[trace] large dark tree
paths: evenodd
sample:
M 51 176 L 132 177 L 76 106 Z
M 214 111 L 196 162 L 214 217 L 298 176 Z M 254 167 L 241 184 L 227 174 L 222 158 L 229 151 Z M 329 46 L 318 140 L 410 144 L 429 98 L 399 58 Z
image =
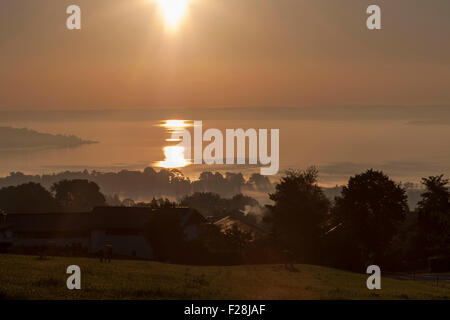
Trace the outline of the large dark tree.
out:
M 423 257 L 439 254 L 450 253 L 450 193 L 447 186 L 450 180 L 443 178 L 443 174 L 438 176 L 431 176 L 428 178 L 423 178 L 422 181 L 425 187 L 425 192 L 421 195 L 422 199 L 418 204 L 417 213 L 418 211 L 418 221 L 417 219 L 418 234 L 417 249 Z
M 333 219 L 337 228 L 335 232 L 341 234 L 337 239 L 341 240 L 339 254 L 349 260 L 347 263 L 354 262 L 353 266 L 364 267 L 360 264 L 376 263 L 381 264 L 392 240 L 402 222 L 409 211 L 407 203 L 407 197 L 404 189 L 382 172 L 371 169 L 363 173 L 350 178 L 347 186 L 344 186 L 341 195 L 335 198 L 335 206 L 333 212 Z
M 57 211 L 57 204 L 51 193 L 39 184 L 31 182 L 15 186 L 7 187 L 0 189 L 0 209 L 8 213 L 33 213 L 52 212 Z
M 96 206 L 104 206 L 106 202 L 104 196 L 100 191 L 99 186 L 95 183 L 87 180 L 79 179 L 73 180 L 62 180 L 52 185 L 51 190 L 54 192 L 56 200 L 63 210 L 67 212 L 76 212 L 89 211 Z
M 318 171 L 313 167 L 303 171 L 288 170 L 276 186 L 276 191 L 268 196 L 274 201 L 274 205 L 268 206 L 269 212 L 264 221 L 272 224 L 275 237 L 281 246 L 290 250 L 295 254 L 300 261 L 305 262 L 313 262 L 317 260 L 319 253 L 319 248 L 325 220 L 327 219 L 330 203 L 324 194 L 321 188 L 317 185 Z

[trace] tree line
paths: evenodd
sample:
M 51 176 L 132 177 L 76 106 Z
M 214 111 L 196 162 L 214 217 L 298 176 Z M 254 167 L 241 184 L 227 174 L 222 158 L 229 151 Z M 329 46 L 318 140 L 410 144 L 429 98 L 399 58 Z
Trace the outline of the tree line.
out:
M 76 179 L 72 180 L 62 180 L 53 184 L 48 190 L 38 183 L 30 182 L 15 186 L 5 187 L 0 189 L 0 210 L 6 213 L 32 213 L 63 212 L 77 212 L 90 211 L 93 207 L 106 205 L 106 198 L 100 191 L 99 186 L 94 182 L 81 179 Z
M 368 265 L 376 264 L 389 270 L 425 268 L 428 257 L 441 255 L 445 256 L 450 254 L 450 195 L 448 187 L 449 180 L 442 175 L 423 178 L 424 191 L 416 209 L 411 212 L 408 206 L 405 189 L 382 172 L 371 169 L 351 177 L 338 196 L 331 202 L 317 184 L 318 172 L 314 167 L 303 171 L 289 170 L 276 186 L 275 192 L 270 194 L 273 205 L 268 206 L 268 212 L 264 220 L 272 226 L 273 240 L 282 247 L 292 251 L 298 262 L 321 264 L 360 271 Z
M 163 196 L 170 197 L 180 197 L 197 192 L 211 192 L 216 193 L 224 197 L 229 197 L 242 192 L 251 190 L 261 192 L 268 192 L 273 189 L 273 185 L 268 178 L 257 173 L 252 174 L 247 180 L 241 173 L 227 172 L 223 174 L 218 172 L 202 172 L 199 176 L 197 180 L 191 180 L 183 174 L 180 170 L 174 169 L 164 169 L 156 170 L 152 167 L 148 167 L 143 170 L 122 170 L 118 172 L 78 171 L 67 171 L 53 174 L 33 175 L 28 175 L 21 172 L 11 172 L 8 176 L 0 178 L 0 187 L 5 187 L 18 185 L 30 182 L 38 183 L 47 188 L 62 180 L 74 180 L 76 179 L 92 181 L 99 185 L 103 193 L 107 195 L 117 194 L 125 198 L 147 198 L 151 196 L 159 197 Z

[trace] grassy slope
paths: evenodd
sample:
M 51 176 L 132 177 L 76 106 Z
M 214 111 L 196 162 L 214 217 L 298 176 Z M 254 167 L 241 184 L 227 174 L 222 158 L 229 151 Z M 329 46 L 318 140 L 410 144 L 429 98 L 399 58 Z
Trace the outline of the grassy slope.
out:
M 21 299 L 374 299 L 446 299 L 450 298 L 450 283 L 445 283 L 438 289 L 433 282 L 409 281 L 382 278 L 382 290 L 370 291 L 366 288 L 366 276 L 334 269 L 309 265 L 297 265 L 298 272 L 289 272 L 281 265 L 235 266 L 231 267 L 201 267 L 174 265 L 142 261 L 114 261 L 110 264 L 101 264 L 97 259 L 83 258 L 71 258 L 53 257 L 42 261 L 34 256 L 0 255 L 0 298 Z M 82 290 L 68 290 L 65 283 L 68 276 L 65 271 L 69 264 L 75 264 L 81 267 Z

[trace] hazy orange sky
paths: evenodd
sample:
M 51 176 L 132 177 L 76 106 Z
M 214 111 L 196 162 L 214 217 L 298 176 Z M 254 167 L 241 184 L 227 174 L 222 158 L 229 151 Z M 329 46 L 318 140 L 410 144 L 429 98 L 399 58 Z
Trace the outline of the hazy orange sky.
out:
M 0 0 L 0 109 L 98 109 L 123 108 L 271 106 L 359 105 L 405 105 L 450 104 L 450 0 L 345 1 L 326 0 L 190 0 L 188 11 L 176 31 L 168 31 L 155 3 L 150 0 Z M 365 24 L 365 10 L 369 4 L 379 4 L 382 9 L 382 31 L 368 31 Z M 76 4 L 82 8 L 82 31 L 66 30 L 66 6 Z

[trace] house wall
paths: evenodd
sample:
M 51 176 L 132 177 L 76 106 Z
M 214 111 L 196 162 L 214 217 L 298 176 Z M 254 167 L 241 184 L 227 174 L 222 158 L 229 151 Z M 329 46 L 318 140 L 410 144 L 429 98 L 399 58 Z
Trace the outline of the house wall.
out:
M 185 226 L 184 230 L 185 240 L 190 241 L 195 239 L 198 238 L 198 229 L 197 225 L 194 225 L 193 224 Z
M 91 232 L 90 251 L 92 253 L 96 253 L 104 249 L 107 244 L 112 246 L 113 255 L 120 255 L 134 257 L 144 259 L 153 259 L 153 251 L 145 236 L 141 235 L 114 235 L 108 234 L 103 230 L 94 230 Z
M 50 245 L 58 247 L 62 247 L 69 246 L 73 244 L 79 244 L 83 247 L 89 248 L 89 238 L 54 238 L 56 239 L 50 238 L 13 238 L 13 246 L 43 246 Z
M 183 227 L 185 240 L 189 241 L 198 237 L 198 225 L 206 221 L 198 212 L 187 208 L 173 208 L 161 209 L 159 213 L 149 208 L 103 207 L 98 207 L 89 212 L 70 213 L 14 214 L 7 215 L 5 222 L 0 221 L 0 243 L 12 243 L 13 247 L 23 247 L 27 250 L 40 249 L 31 247 L 55 246 L 58 252 L 65 252 L 65 247 L 69 246 L 74 251 L 93 254 L 97 254 L 109 244 L 112 248 L 113 255 L 146 259 L 154 259 L 154 251 L 145 234 L 147 223 L 158 225 L 160 223 L 164 224 L 164 219 L 167 218 L 175 224 L 179 224 Z M 13 234 L 11 239 L 6 240 L 4 230 L 7 226 Z
M 21 247 L 50 246 L 63 247 L 70 246 L 73 244 L 79 244 L 83 247 L 88 249 L 90 254 L 95 254 L 104 249 L 107 244 L 112 246 L 113 255 L 134 257 L 144 259 L 153 259 L 153 252 L 152 248 L 145 237 L 142 235 L 112 235 L 108 234 L 103 230 L 94 230 L 90 233 L 90 237 L 45 238 L 24 238 L 12 237 L 7 240 L 12 242 L 13 247 Z M 0 241 L 5 241 L 5 233 L 0 231 Z

